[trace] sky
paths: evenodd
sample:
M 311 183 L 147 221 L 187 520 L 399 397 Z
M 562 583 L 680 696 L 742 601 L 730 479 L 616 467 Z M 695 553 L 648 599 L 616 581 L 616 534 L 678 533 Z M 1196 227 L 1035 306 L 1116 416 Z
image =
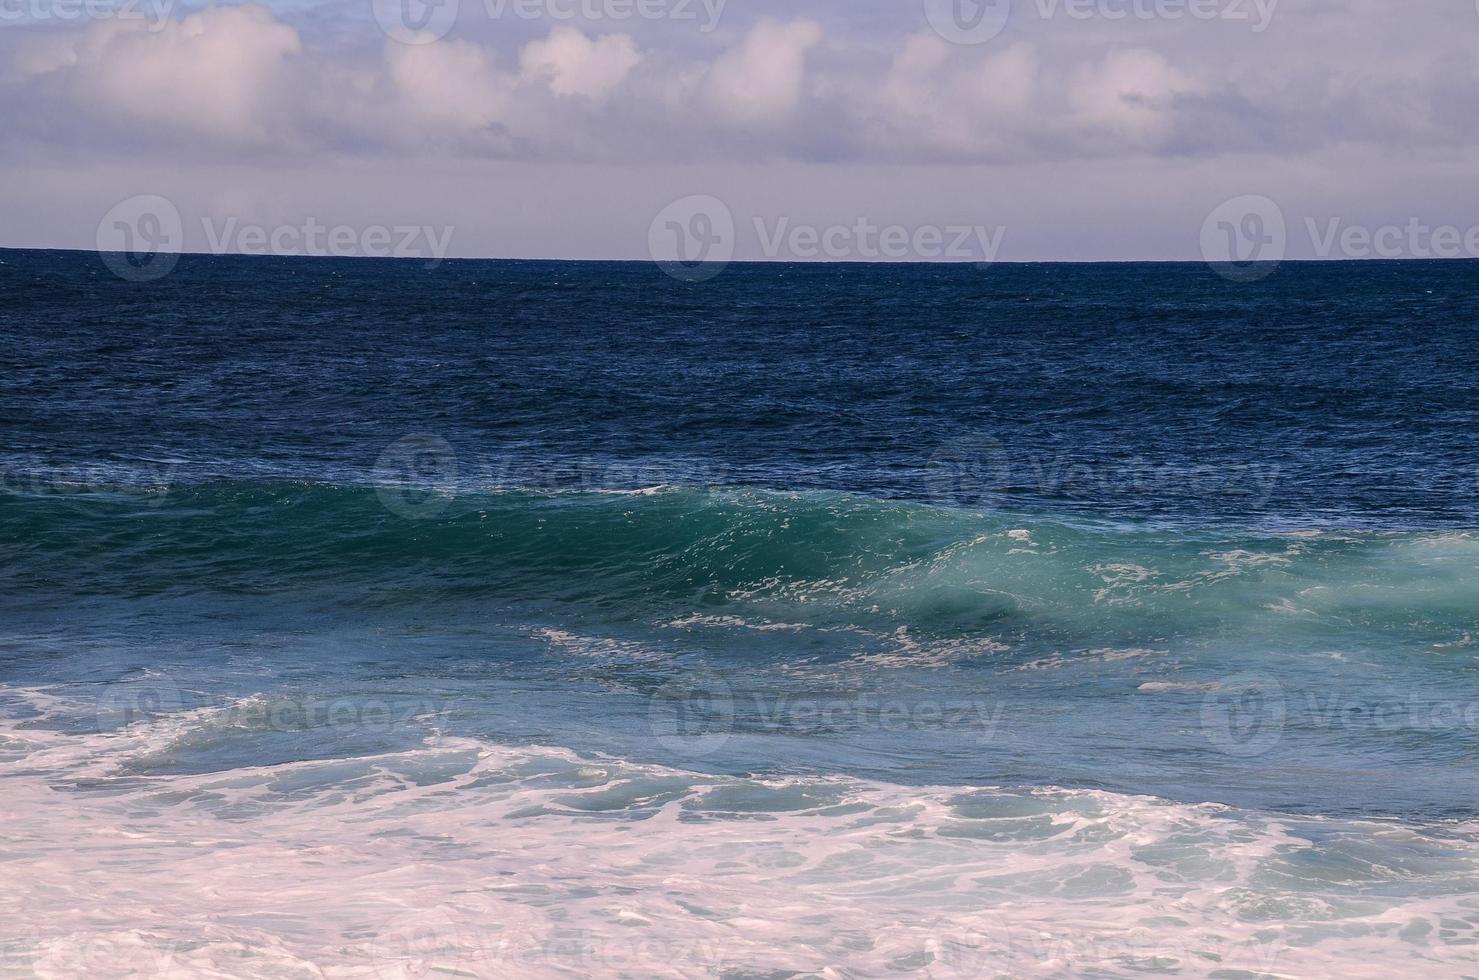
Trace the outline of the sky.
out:
M 1479 3 L 1474 0 L 474 0 L 376 0 L 206 5 L 164 0 L 0 0 L 0 246 L 116 248 L 136 241 L 192 251 L 644 259 L 681 264 L 698 258 L 988 261 L 1479 256 Z

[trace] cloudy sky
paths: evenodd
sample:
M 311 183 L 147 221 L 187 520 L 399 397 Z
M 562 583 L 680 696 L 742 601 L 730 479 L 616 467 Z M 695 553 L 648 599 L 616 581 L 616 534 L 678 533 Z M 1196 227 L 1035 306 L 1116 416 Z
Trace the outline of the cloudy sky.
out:
M 1247 196 L 1277 203 L 1292 257 L 1360 253 L 1364 239 L 1347 229 L 1412 228 L 1380 239 L 1401 250 L 1420 249 L 1427 226 L 1479 227 L 1479 11 L 1474 0 L 870 0 L 308 0 L 207 6 L 154 0 L 0 0 L 0 245 L 92 248 L 109 209 L 138 194 L 162 197 L 180 212 L 185 248 L 234 250 L 242 227 L 421 228 L 450 231 L 449 255 L 646 259 L 667 215 L 694 233 L 692 200 L 722 202 L 739 257 L 864 257 L 869 230 L 901 227 L 904 252 L 920 249 L 919 229 L 986 231 L 962 240 L 1003 260 L 1200 258 L 1220 204 Z M 1226 227 L 1259 233 L 1234 213 Z

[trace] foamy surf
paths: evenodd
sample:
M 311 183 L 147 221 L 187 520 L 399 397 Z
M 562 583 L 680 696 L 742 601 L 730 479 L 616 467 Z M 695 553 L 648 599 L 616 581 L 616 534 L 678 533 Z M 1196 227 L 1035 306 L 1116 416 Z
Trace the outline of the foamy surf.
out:
M 201 773 L 169 773 L 171 756 L 240 705 L 161 716 L 107 733 L 68 733 L 55 724 L 64 705 L 46 692 L 7 691 L 27 706 L 0 726 L 7 816 L 0 915 L 13 924 L 2 962 L 12 975 L 328 977 L 1089 976 L 1171 975 L 1233 977 L 1459 975 L 1479 969 L 1478 827 L 1292 817 L 1089 790 L 917 787 L 839 777 L 735 778 L 542 747 L 433 735 L 407 751 Z

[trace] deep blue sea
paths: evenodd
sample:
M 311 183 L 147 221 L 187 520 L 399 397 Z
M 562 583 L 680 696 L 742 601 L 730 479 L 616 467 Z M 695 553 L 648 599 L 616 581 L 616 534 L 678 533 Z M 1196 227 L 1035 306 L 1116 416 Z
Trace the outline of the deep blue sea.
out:
M 90 253 L 0 250 L 0 788 L 9 802 L 0 855 L 0 972 L 42 976 L 507 977 L 1479 976 L 1479 264 L 1460 262 L 1289 263 L 1259 282 L 1234 282 L 1196 264 L 868 265 L 735 264 L 705 283 L 677 282 L 652 264 L 187 257 L 162 281 L 126 283 Z

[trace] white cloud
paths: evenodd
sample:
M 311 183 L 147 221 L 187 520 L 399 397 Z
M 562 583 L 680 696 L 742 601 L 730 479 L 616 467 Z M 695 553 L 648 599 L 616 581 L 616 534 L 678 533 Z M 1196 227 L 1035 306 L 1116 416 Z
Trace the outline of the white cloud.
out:
M 999 112 L 1020 112 L 1026 110 L 1038 95 L 1038 58 L 1036 49 L 1028 43 L 1017 43 L 962 74 L 957 83 L 957 90 L 975 106 Z
M 249 5 L 213 8 L 162 23 L 118 19 L 0 31 L 0 157 L 120 151 L 226 161 L 267 153 L 301 162 L 318 157 L 514 157 L 547 161 L 654 161 L 1041 162 L 1160 154 L 1214 158 L 1231 151 L 1298 154 L 1338 145 L 1445 148 L 1476 146 L 1476 112 L 1462 97 L 1476 75 L 1455 30 L 1431 37 L 1411 19 L 1370 7 L 1392 56 L 1372 61 L 1368 27 L 1315 11 L 1282 13 L 1278 30 L 1256 35 L 1237 25 L 1087 24 L 1081 32 L 1018 17 L 1012 33 L 981 47 L 948 44 L 913 19 L 897 38 L 845 23 L 827 37 L 814 21 L 761 19 L 722 49 L 712 35 L 660 33 L 655 25 L 629 22 L 631 34 L 591 35 L 566 24 L 514 42 L 507 31 L 462 34 L 419 46 L 315 29 L 316 22 Z M 1332 33 L 1352 58 L 1342 61 L 1307 41 Z M 1132 31 L 1140 31 L 1136 45 L 1115 47 Z
M 577 30 L 559 25 L 546 40 L 530 42 L 521 52 L 521 68 L 526 79 L 547 81 L 551 91 L 563 96 L 578 96 L 597 101 L 604 99 L 614 88 L 620 85 L 642 59 L 634 40 L 629 35 L 611 35 L 594 42 Z
M 777 122 L 795 109 L 802 98 L 806 53 L 822 39 L 822 30 L 814 21 L 800 20 L 784 23 L 766 19 L 757 24 L 739 46 L 720 57 L 713 65 L 707 80 L 709 99 L 726 119 L 743 124 L 764 124 Z
M 386 43 L 385 56 L 391 85 L 405 121 L 412 127 L 425 127 L 439 133 L 471 133 L 486 128 L 500 118 L 507 106 L 510 81 L 499 76 L 488 53 L 477 45 L 461 40 L 444 40 L 432 44 L 408 45 L 391 41 Z
M 139 121 L 155 123 L 234 141 L 257 141 L 268 137 L 275 108 L 288 96 L 287 61 L 303 49 L 297 31 L 279 22 L 262 6 L 210 8 L 177 21 L 165 21 L 156 32 L 139 20 L 96 21 L 75 44 L 70 64 L 52 62 L 51 70 L 70 67 L 73 93 L 81 104 L 119 113 Z
M 1097 63 L 1081 66 L 1070 81 L 1069 104 L 1084 123 L 1130 137 L 1147 137 L 1162 134 L 1169 125 L 1173 99 L 1179 95 L 1199 94 L 1205 90 L 1199 82 L 1175 68 L 1161 54 L 1141 48 L 1111 52 Z
M 1211 205 L 1254 187 L 1294 212 L 1400 218 L 1473 224 L 1472 175 L 1479 145 L 1473 50 L 1479 31 L 1472 4 L 1412 6 L 1381 0 L 1324 0 L 1280 5 L 1275 25 L 1263 33 L 1238 20 L 1039 19 L 1021 2 L 1005 34 L 983 46 L 950 45 L 927 29 L 920 6 L 887 0 L 819 0 L 805 8 L 813 20 L 755 20 L 757 8 L 732 5 L 718 33 L 685 29 L 682 22 L 621 21 L 621 35 L 476 17 L 477 0 L 467 0 L 454 34 L 426 46 L 387 45 L 369 17 L 293 5 L 209 7 L 175 20 L 54 21 L 0 28 L 0 225 L 11 242 L 43 243 L 69 214 L 87 245 L 98 217 L 125 195 L 202 184 L 194 199 L 208 201 L 228 178 L 265 202 L 335 200 L 340 213 L 378 215 L 410 198 L 455 221 L 469 205 L 485 206 L 486 219 L 465 229 L 501 235 L 514 217 L 527 223 L 476 248 L 502 254 L 590 254 L 597 239 L 615 256 L 642 239 L 653 212 L 677 193 L 710 192 L 757 210 L 786 197 L 794 214 L 823 200 L 835 219 L 884 211 L 938 223 L 977 208 L 985 221 L 1009 220 L 1013 255 L 1111 256 L 1128 227 L 1157 240 L 1135 254 L 1181 257 Z M 522 173 L 518 192 L 487 196 L 488 183 Z M 1076 234 L 1098 214 L 1106 223 L 1098 247 Z M 646 180 L 645 198 L 626 193 Z
M 995 153 L 1016 143 L 1042 121 L 1028 115 L 1040 94 L 1037 53 L 1033 45 L 1021 41 L 995 53 L 961 52 L 932 35 L 921 34 L 907 40 L 878 89 L 877 110 L 885 129 L 878 138 L 883 145 L 918 147 L 921 151 L 940 150 L 956 155 Z
M 942 38 L 931 32 L 920 32 L 909 37 L 900 51 L 893 59 L 893 74 L 902 77 L 915 77 L 932 72 L 944 65 L 948 55 L 952 49 Z

